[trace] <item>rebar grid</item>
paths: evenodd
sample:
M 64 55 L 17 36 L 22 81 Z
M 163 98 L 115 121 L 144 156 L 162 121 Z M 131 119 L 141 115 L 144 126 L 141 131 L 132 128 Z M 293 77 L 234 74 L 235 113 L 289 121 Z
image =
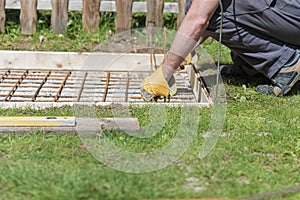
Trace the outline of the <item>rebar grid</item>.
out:
M 150 74 L 150 72 L 144 71 L 137 72 L 119 71 L 91 71 L 71 70 L 65 71 L 59 70 L 15 69 L 0 69 L 0 101 L 13 102 L 143 102 L 140 93 L 140 87 L 144 78 Z M 194 103 L 196 101 L 189 83 L 188 76 L 185 71 L 179 71 L 175 77 L 178 90 L 177 95 L 171 98 L 171 102 L 177 103 L 184 102 L 189 102 Z

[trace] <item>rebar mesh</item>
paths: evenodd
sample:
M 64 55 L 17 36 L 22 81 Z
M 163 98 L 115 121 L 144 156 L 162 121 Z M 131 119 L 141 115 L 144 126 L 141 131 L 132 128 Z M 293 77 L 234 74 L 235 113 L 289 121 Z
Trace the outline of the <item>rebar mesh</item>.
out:
M 63 70 L 13 69 L 0 69 L 0 101 L 15 102 L 143 102 L 140 93 L 140 85 L 144 78 L 150 74 L 150 72 L 142 71 L 138 72 L 118 71 L 97 71 Z M 177 95 L 171 98 L 171 102 L 189 102 L 194 103 L 196 101 L 189 82 L 187 73 L 185 71 L 181 71 L 175 75 L 178 90 Z

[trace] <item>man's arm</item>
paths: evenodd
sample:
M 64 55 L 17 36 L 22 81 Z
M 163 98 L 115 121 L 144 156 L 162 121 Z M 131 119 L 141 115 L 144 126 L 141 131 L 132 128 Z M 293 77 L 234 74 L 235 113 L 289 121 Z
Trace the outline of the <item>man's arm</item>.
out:
M 175 37 L 171 47 L 165 59 L 163 64 L 163 68 L 165 67 L 172 68 L 174 71 L 179 66 L 184 59 L 195 47 L 195 46 L 200 44 L 207 38 L 202 34 L 206 29 L 212 16 L 217 8 L 219 4 L 219 0 L 194 0 L 178 31 Z M 169 76 L 165 77 L 168 81 Z
M 207 37 L 203 34 L 206 29 L 211 18 L 218 6 L 220 0 L 193 0 L 191 7 L 183 21 L 175 37 L 171 47 L 167 54 L 165 59 L 161 66 L 153 73 L 148 77 L 144 79 L 141 90 L 141 94 L 144 100 L 147 101 L 155 100 L 156 97 L 164 96 L 165 97 L 174 95 L 176 92 L 176 86 L 173 74 L 176 69 L 182 62 L 186 57 L 195 47 L 203 42 Z

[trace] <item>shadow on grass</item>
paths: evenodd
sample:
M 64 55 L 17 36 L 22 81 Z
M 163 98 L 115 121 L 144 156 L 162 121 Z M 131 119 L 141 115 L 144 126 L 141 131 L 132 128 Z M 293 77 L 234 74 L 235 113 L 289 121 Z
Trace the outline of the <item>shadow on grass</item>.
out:
M 235 74 L 222 74 L 222 79 L 225 84 L 241 87 L 241 86 L 246 85 L 249 87 L 255 88 L 259 85 L 270 85 L 272 84 L 270 80 L 264 76 L 260 74 L 253 75 Z M 285 96 L 288 96 L 299 95 L 300 93 L 300 81 L 298 81 L 294 86 L 290 92 Z

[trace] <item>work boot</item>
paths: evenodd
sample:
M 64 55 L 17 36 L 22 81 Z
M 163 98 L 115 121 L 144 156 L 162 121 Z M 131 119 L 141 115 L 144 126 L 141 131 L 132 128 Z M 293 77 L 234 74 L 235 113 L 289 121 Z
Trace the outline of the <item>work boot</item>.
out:
M 259 85 L 256 89 L 256 91 L 260 93 L 269 95 L 282 96 L 287 94 L 292 88 L 300 79 L 300 50 L 296 50 L 295 56 L 285 65 L 281 68 L 279 72 L 275 74 L 271 80 L 273 84 L 274 85 Z

